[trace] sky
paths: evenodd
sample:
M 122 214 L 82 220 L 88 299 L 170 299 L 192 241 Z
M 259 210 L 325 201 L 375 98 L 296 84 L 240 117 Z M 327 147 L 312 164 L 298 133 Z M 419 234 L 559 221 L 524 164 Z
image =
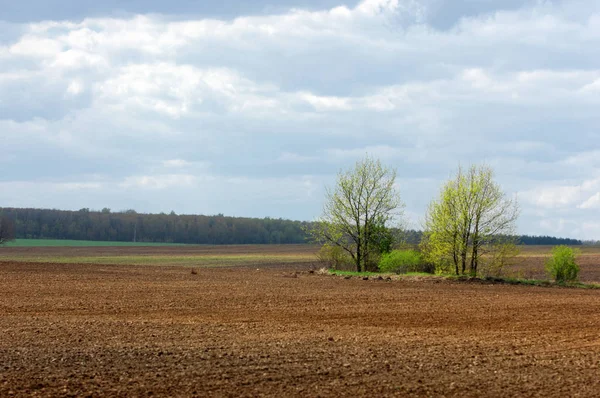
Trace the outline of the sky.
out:
M 333 187 L 338 171 L 345 170 L 367 154 L 398 171 L 397 185 L 405 207 L 405 225 L 420 230 L 428 203 L 438 195 L 441 185 L 454 175 L 459 165 L 486 164 L 495 169 L 495 178 L 508 196 L 517 197 L 521 210 L 518 233 L 600 240 L 600 2 L 593 0 L 546 1 L 520 0 L 270 0 L 172 1 L 146 0 L 0 0 L 0 183 L 0 207 L 81 208 L 205 214 L 314 220 L 321 215 L 326 187 Z

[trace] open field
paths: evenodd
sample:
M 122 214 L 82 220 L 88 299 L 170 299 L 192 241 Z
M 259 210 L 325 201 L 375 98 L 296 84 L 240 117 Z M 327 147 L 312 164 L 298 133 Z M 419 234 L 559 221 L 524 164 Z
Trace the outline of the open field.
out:
M 551 256 L 552 246 L 522 246 L 520 254 L 515 260 L 513 266 L 507 268 L 505 275 L 510 276 L 531 279 L 548 279 L 545 269 L 545 260 Z M 600 247 L 594 246 L 579 246 L 575 248 L 581 252 L 577 258 L 577 262 L 580 266 L 580 270 L 579 279 L 583 282 L 600 282 Z
M 314 263 L 316 259 L 315 254 L 318 249 L 314 246 L 306 245 L 244 245 L 222 246 L 184 245 L 183 246 L 115 247 L 92 246 L 88 247 L 6 247 L 0 249 L 0 260 L 31 262 L 95 264 L 158 265 L 156 266 L 177 265 L 193 267 L 256 265 L 274 265 L 296 263 Z
M 137 247 L 160 246 L 182 246 L 182 244 L 166 243 L 134 242 L 95 241 L 73 240 L 43 239 L 17 239 L 14 241 L 6 243 L 6 247 L 95 247 L 125 247 L 132 246 Z
M 309 274 L 303 264 L 264 268 L 246 267 L 205 268 L 192 275 L 189 268 L 83 264 L 51 264 L 0 262 L 0 333 L 0 396 L 170 395 L 225 396 L 337 396 L 342 395 L 375 396 L 596 396 L 600 386 L 600 294 L 594 290 L 455 283 L 435 280 L 393 281 L 350 279 Z
M 0 396 L 156 396 L 487 396 L 594 397 L 600 390 L 600 291 L 594 290 L 469 283 L 419 277 L 396 281 L 328 276 L 307 272 L 313 265 L 315 248 L 304 246 L 232 246 L 226 247 L 138 248 L 2 248 L 0 257 Z M 598 274 L 599 254 L 588 250 L 585 271 L 590 278 Z M 546 251 L 529 248 L 519 266 L 538 258 Z M 139 263 L 101 264 L 105 259 L 120 259 Z M 177 265 L 166 258 L 188 258 Z M 212 259 L 224 256 L 228 259 L 214 264 Z M 89 263 L 77 263 L 80 258 L 90 259 Z
M 118 246 L 101 246 L 96 242 L 91 246 L 39 246 L 13 247 L 9 246 L 0 248 L 0 261 L 44 262 L 53 263 L 146 265 L 176 265 L 194 267 L 225 266 L 299 264 L 315 265 L 318 247 L 310 245 L 241 245 L 221 246 L 191 245 Z M 522 246 L 520 255 L 515 259 L 514 265 L 505 269 L 505 276 L 534 279 L 547 279 L 544 267 L 544 263 L 551 253 L 552 246 Z M 600 247 L 583 246 L 578 248 L 581 252 L 578 261 L 581 267 L 580 280 L 584 282 L 600 282 Z

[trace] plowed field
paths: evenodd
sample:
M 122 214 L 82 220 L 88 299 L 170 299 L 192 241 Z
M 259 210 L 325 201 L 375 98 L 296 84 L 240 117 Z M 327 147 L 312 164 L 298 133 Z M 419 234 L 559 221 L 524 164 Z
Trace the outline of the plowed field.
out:
M 499 285 L 443 281 L 434 279 L 396 281 L 352 279 L 311 274 L 306 264 L 201 268 L 194 275 L 188 267 L 45 263 L 0 261 L 0 396 L 323 396 L 488 396 L 591 397 L 600 395 L 600 290 Z

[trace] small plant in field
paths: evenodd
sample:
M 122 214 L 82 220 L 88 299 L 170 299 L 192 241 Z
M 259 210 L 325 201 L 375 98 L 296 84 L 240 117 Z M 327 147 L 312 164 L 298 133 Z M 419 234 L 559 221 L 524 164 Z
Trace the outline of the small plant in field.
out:
M 338 270 L 352 269 L 353 267 L 352 259 L 349 254 L 345 251 L 341 247 L 329 244 L 324 244 L 317 254 L 318 260 L 322 264 L 327 268 Z
M 429 272 L 427 265 L 423 260 L 421 253 L 415 250 L 395 250 L 389 253 L 383 254 L 379 264 L 379 268 L 381 272 L 390 273 L 426 272 Z
M 558 282 L 569 282 L 578 280 L 579 267 L 576 262 L 576 258 L 578 251 L 564 245 L 553 247 L 552 252 L 552 257 L 547 260 L 546 265 L 546 270 L 553 279 Z

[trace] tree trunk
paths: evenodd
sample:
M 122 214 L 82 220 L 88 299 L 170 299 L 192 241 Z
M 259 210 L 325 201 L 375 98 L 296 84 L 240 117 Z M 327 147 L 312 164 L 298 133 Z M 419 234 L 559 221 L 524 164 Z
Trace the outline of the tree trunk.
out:
M 473 234 L 473 242 L 472 255 L 470 267 L 470 271 L 473 277 L 477 275 L 478 256 L 479 238 L 478 232 L 479 228 L 479 218 L 477 218 L 476 221 L 475 230 Z
M 362 253 L 361 248 L 361 244 L 360 239 L 359 242 L 357 244 L 356 263 L 357 272 L 363 272 L 361 271 Z
M 477 275 L 478 255 L 478 243 L 474 241 L 473 248 L 471 261 L 470 270 L 472 276 L 476 276 Z
M 468 230 L 466 233 L 467 234 L 463 236 L 463 246 L 461 251 L 462 273 L 463 274 L 465 274 L 466 268 L 467 259 L 467 255 L 468 251 L 470 234 Z
M 455 269 L 456 275 L 459 275 L 459 263 L 457 255 L 455 253 L 454 257 Z

